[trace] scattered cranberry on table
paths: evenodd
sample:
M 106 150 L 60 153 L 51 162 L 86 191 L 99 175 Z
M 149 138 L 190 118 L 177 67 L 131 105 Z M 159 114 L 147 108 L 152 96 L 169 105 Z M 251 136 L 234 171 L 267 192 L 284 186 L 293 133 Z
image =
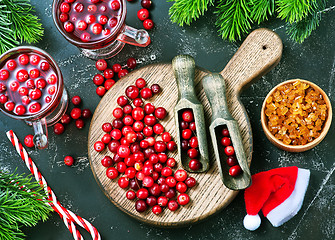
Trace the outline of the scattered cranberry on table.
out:
M 74 158 L 71 156 L 66 156 L 64 159 L 64 161 L 65 165 L 70 166 L 72 166 L 74 162 Z
M 24 143 L 27 147 L 31 148 L 34 147 L 34 143 L 33 138 L 34 136 L 30 134 L 28 135 L 24 138 Z

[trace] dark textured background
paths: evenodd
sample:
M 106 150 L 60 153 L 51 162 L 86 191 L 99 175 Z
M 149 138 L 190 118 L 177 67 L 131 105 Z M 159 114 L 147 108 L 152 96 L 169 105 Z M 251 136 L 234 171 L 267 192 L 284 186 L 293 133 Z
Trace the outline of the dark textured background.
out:
M 115 207 L 105 196 L 96 183 L 91 171 L 87 157 L 87 139 L 89 124 L 82 130 L 77 130 L 73 122 L 62 136 L 56 136 L 49 127 L 50 147 L 42 151 L 29 150 L 31 156 L 64 206 L 93 223 L 99 231 L 103 239 L 243 239 L 335 239 L 335 185 L 334 172 L 335 168 L 334 157 L 335 137 L 333 123 L 326 138 L 316 147 L 308 152 L 295 154 L 282 151 L 273 146 L 266 138 L 260 125 L 260 111 L 262 102 L 268 91 L 277 84 L 287 79 L 300 78 L 312 81 L 319 85 L 329 96 L 333 105 L 335 90 L 334 82 L 335 66 L 335 0 L 330 0 L 319 28 L 302 44 L 298 44 L 288 39 L 283 21 L 273 20 L 263 25 L 277 32 L 283 40 L 284 48 L 282 60 L 277 67 L 242 94 L 242 100 L 249 114 L 254 136 L 254 149 L 251 170 L 254 173 L 274 168 L 294 165 L 311 170 L 311 178 L 303 206 L 297 216 L 279 228 L 275 228 L 263 217 L 261 226 L 256 232 L 249 232 L 243 228 L 242 221 L 246 213 L 242 193 L 225 209 L 201 223 L 175 230 L 151 227 L 133 219 Z M 118 62 L 124 63 L 128 57 L 132 56 L 142 61 L 139 67 L 156 62 L 169 62 L 176 54 L 189 54 L 193 56 L 198 66 L 213 71 L 221 71 L 238 48 L 240 43 L 233 44 L 222 40 L 218 35 L 214 26 L 215 18 L 210 11 L 191 26 L 182 28 L 169 22 L 168 11 L 171 4 L 163 0 L 153 0 L 155 7 L 149 12 L 156 25 L 150 32 L 152 44 L 145 49 L 128 46 L 116 57 L 110 60 L 110 64 Z M 45 1 L 31 0 L 45 28 L 45 35 L 42 41 L 36 45 L 50 53 L 58 63 L 62 71 L 70 97 L 77 94 L 83 98 L 83 106 L 94 110 L 101 98 L 96 95 L 92 78 L 97 71 L 92 60 L 82 57 L 77 48 L 67 42 L 57 31 L 52 21 L 51 0 Z M 21 140 L 33 131 L 25 123 L 13 120 L 0 113 L 0 169 L 12 172 L 16 169 L 18 173 L 28 173 L 28 171 L 6 138 L 5 131 L 13 129 Z M 55 212 L 49 220 L 32 228 L 24 228 L 28 240 L 60 240 L 73 239 L 60 218 Z M 136 18 L 136 13 L 140 6 L 139 0 L 128 4 L 127 24 L 140 28 L 142 23 Z M 72 155 L 79 159 L 75 167 L 64 166 L 63 159 L 65 155 Z M 82 231 L 85 239 L 90 239 L 89 235 Z

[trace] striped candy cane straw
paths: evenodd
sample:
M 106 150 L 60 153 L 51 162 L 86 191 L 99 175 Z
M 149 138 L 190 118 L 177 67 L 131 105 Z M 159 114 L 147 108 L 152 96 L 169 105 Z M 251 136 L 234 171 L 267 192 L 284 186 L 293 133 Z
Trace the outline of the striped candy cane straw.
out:
M 22 159 L 25 163 L 27 167 L 30 171 L 37 181 L 45 191 L 48 197 L 49 202 L 48 203 L 60 216 L 64 222 L 64 223 L 69 230 L 75 240 L 83 240 L 82 236 L 75 226 L 75 223 L 83 228 L 90 233 L 93 240 L 101 240 L 100 234 L 94 226 L 86 220 L 75 214 L 69 210 L 63 207 L 57 199 L 54 193 L 47 183 L 45 179 L 40 172 L 18 139 L 14 132 L 11 130 L 6 133 L 9 139 Z

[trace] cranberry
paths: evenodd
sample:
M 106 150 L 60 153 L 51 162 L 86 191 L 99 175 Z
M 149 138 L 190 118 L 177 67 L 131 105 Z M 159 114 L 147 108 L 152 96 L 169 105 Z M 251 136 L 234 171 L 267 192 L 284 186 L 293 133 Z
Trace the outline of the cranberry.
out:
M 9 77 L 9 72 L 7 70 L 3 69 L 0 71 L 0 80 L 4 80 L 3 81 L 8 79 Z
M 222 135 L 225 137 L 229 137 L 229 132 L 227 128 L 223 128 L 222 131 Z
M 63 133 L 65 129 L 63 125 L 60 123 L 56 123 L 54 126 L 54 133 L 58 135 L 62 134 Z
M 29 74 L 30 78 L 34 79 L 39 77 L 40 75 L 40 73 L 38 69 L 31 69 L 29 72 Z
M 24 105 L 28 105 L 31 101 L 29 97 L 27 96 L 23 96 L 21 100 Z
M 85 21 L 81 20 L 80 20 L 75 24 L 78 26 L 76 26 L 78 30 L 82 31 L 86 30 L 87 26 L 87 23 Z
M 161 175 L 165 177 L 171 176 L 172 174 L 172 169 L 169 167 L 164 167 L 161 172 Z
M 52 86 L 48 88 L 47 92 L 51 95 L 53 95 L 54 94 L 56 89 L 55 90 L 55 86 Z
M 198 146 L 198 138 L 195 136 L 193 137 L 189 140 L 189 146 L 192 148 L 197 148 Z
M 174 188 L 170 188 L 165 194 L 166 197 L 170 199 L 174 198 L 176 196 L 176 192 Z
M 28 55 L 24 54 L 21 54 L 19 57 L 19 63 L 22 65 L 27 65 L 29 63 L 29 59 Z
M 112 79 L 107 79 L 104 84 L 105 89 L 108 91 L 115 83 L 116 82 Z
M 153 135 L 153 131 L 152 127 L 150 127 L 146 126 L 145 128 L 144 126 L 143 133 L 146 137 L 149 137 Z
M 147 189 L 143 188 L 142 188 L 138 190 L 136 194 L 137 196 L 137 198 L 142 199 L 146 199 L 148 197 L 149 193 Z
M 105 132 L 109 132 L 112 131 L 112 124 L 110 123 L 104 123 L 102 126 L 102 130 Z
M 120 188 L 124 188 L 123 189 L 128 187 L 129 183 L 129 178 L 125 177 L 121 177 L 120 179 L 119 177 L 118 184 L 120 187 Z
M 134 167 L 136 171 L 141 171 L 142 170 L 144 165 L 143 164 L 142 162 L 135 162 Z
M 151 98 L 153 94 L 152 93 L 151 89 L 146 87 L 142 89 L 141 92 L 141 96 L 143 99 L 147 99 Z
M 118 77 L 119 79 L 127 75 L 129 72 L 127 69 L 121 69 L 118 73 Z
M 149 176 L 145 176 L 143 179 L 142 183 L 144 187 L 145 187 L 149 188 L 153 186 L 154 182 L 153 178 Z
M 30 134 L 28 135 L 24 138 L 24 144 L 28 147 L 30 148 L 34 147 L 34 142 L 33 140 L 34 136 Z
M 178 182 L 176 186 L 176 190 L 181 193 L 183 193 L 187 191 L 187 185 L 186 184 L 182 182 Z
M 37 113 L 41 108 L 41 104 L 37 102 L 34 103 L 29 106 L 28 112 L 29 111 L 31 113 Z
M 74 162 L 74 158 L 71 156 L 66 156 L 64 159 L 64 161 L 65 165 L 70 166 L 72 166 Z
M 173 141 L 171 141 L 167 143 L 167 149 L 170 151 L 175 151 L 177 148 L 177 146 L 175 142 Z
M 186 129 L 182 131 L 182 135 L 181 133 L 183 139 L 190 139 L 192 136 L 192 131 L 190 129 Z
M 123 110 L 125 114 L 131 114 L 133 109 L 131 105 L 127 104 L 129 105 L 124 106 Z
M 123 116 L 123 110 L 120 108 L 116 108 L 112 111 L 114 112 L 112 113 L 115 118 L 117 119 L 121 119 Z
M 155 116 L 149 115 L 148 115 L 144 117 L 144 123 L 149 126 L 153 126 L 155 125 L 157 121 Z
M 116 140 L 111 140 L 108 145 L 109 152 L 110 151 L 114 153 L 117 153 L 117 150 L 120 145 L 120 143 Z M 116 156 L 120 157 L 118 155 L 114 155 Z
M 177 181 L 182 182 L 186 180 L 187 176 L 187 172 L 185 170 L 181 169 L 180 169 L 176 171 L 174 175 L 174 177 Z
M 146 200 L 147 205 L 152 207 L 156 205 L 157 203 L 157 199 L 153 196 L 149 196 Z
M 224 146 L 230 146 L 231 144 L 231 139 L 228 137 L 223 137 L 221 140 L 221 145 Z
M 132 153 L 136 153 L 140 151 L 141 151 L 140 145 L 139 142 L 134 142 L 136 143 L 131 144 L 130 149 Z M 135 134 L 136 136 L 137 139 L 137 134 Z
M 138 107 L 137 107 L 135 108 L 134 108 L 132 112 L 132 116 L 135 120 L 139 121 L 143 119 L 144 117 L 144 110 L 142 108 Z
M 134 69 L 136 66 L 137 65 L 136 60 L 136 59 L 132 57 L 128 59 L 127 62 L 127 67 L 131 69 Z
M 20 85 L 21 84 L 17 81 L 13 81 L 12 83 L 11 81 L 9 88 L 12 89 L 10 90 L 14 92 L 17 91 Z
M 143 104 L 143 100 L 141 98 L 137 98 L 133 100 L 133 103 L 135 107 L 141 107 Z
M 36 87 L 40 89 L 44 89 L 45 88 L 47 84 L 45 80 L 41 78 L 42 79 L 38 79 L 36 82 Z M 27 83 L 29 81 L 28 79 Z
M 52 74 L 47 80 L 48 83 L 51 84 L 55 84 L 57 82 L 57 78 L 56 75 Z
M 143 23 L 143 27 L 147 30 L 149 30 L 153 28 L 154 26 L 154 24 L 152 20 L 150 19 L 145 19 Z
M 119 162 L 118 161 L 117 166 L 116 168 L 119 173 L 124 173 L 127 168 L 126 164 L 123 162 Z M 119 155 L 114 155 L 117 156 Z
M 152 103 L 148 103 L 146 104 L 145 104 L 144 108 L 145 114 L 151 114 L 155 112 L 155 108 L 153 104 Z
M 75 27 L 74 26 L 72 22 L 67 21 L 67 22 L 64 23 L 64 28 L 66 32 L 73 32 Z
M 28 80 L 29 76 L 27 71 L 24 69 L 22 69 L 18 71 L 16 75 L 16 79 L 20 82 L 26 82 L 24 81 Z M 7 79 L 3 79 L 3 72 L 1 72 L 1 80 L 5 80 Z
M 74 108 L 71 110 L 70 117 L 71 115 L 72 119 L 76 119 L 75 120 L 80 118 L 81 116 L 81 109 L 79 108 Z
M 158 94 L 161 90 L 160 86 L 157 84 L 153 84 L 151 87 L 151 92 L 152 90 L 153 94 Z
M 190 199 L 190 198 L 187 194 L 183 193 L 181 194 L 177 197 L 177 199 L 178 203 L 183 206 L 183 205 L 187 205 L 189 203 Z
M 75 11 L 78 12 L 82 12 L 84 9 L 84 5 L 80 3 L 77 3 L 74 8 Z
M 100 152 L 104 150 L 105 149 L 105 145 L 102 141 L 98 141 L 94 143 L 94 147 L 95 151 Z
M 112 0 L 111 6 L 112 10 L 117 11 L 119 8 L 120 10 L 120 2 L 118 0 L 114 0 L 113 2 Z
M 142 140 L 140 143 L 140 147 L 143 149 L 145 149 L 149 147 L 149 143 L 145 140 Z
M 162 207 L 166 207 L 168 203 L 168 199 L 164 196 L 160 196 L 157 200 L 158 205 Z
M 70 10 L 71 9 L 69 4 L 65 2 L 63 2 L 60 6 L 60 11 L 64 13 L 68 13 Z
M 106 88 L 103 86 L 99 86 L 98 88 L 97 86 L 96 93 L 97 95 L 102 97 L 102 95 L 103 97 L 106 92 Z
M 111 167 L 113 163 L 113 161 L 111 157 L 110 156 L 106 156 L 101 160 L 101 164 L 105 167 Z
M 128 99 L 124 96 L 120 96 L 119 98 L 118 96 L 117 102 L 120 107 L 123 107 L 128 104 Z
M 146 85 L 146 81 L 142 78 L 138 78 L 135 83 L 136 86 L 140 89 L 144 88 Z
M 155 111 L 155 115 L 157 118 L 162 120 L 163 119 L 166 117 L 167 113 L 166 109 L 162 107 L 158 107 Z
M 146 20 L 149 16 L 149 11 L 147 9 L 143 8 L 144 9 L 140 9 L 137 13 L 137 17 L 142 21 Z
M 75 121 L 75 125 L 78 129 L 82 129 L 84 126 L 85 125 L 83 120 L 82 119 L 78 119 Z
M 115 64 L 112 66 L 112 70 L 117 73 L 122 69 L 122 66 L 119 64 Z
M 133 132 L 133 129 L 129 126 L 124 126 L 122 129 L 122 133 L 124 136 L 129 132 Z
M 69 17 L 69 15 L 65 13 L 61 13 L 59 17 L 60 21 L 63 23 L 67 21 L 68 21 Z
M 8 70 L 13 71 L 17 66 L 17 62 L 16 64 L 15 60 L 11 59 L 12 60 L 8 60 L 6 64 L 6 65 L 8 69 Z
M 101 139 L 102 142 L 106 144 L 108 144 L 112 139 L 111 135 L 107 133 L 103 135 Z
M 123 161 L 123 157 L 122 159 L 118 154 L 115 154 L 113 157 L 113 161 L 116 163 L 118 163 L 122 161 Z
M 50 64 L 48 62 L 44 61 L 42 61 L 40 65 L 40 69 L 44 71 L 45 71 L 49 70 L 50 66 Z
M 189 177 L 185 180 L 185 185 L 186 183 L 187 187 L 191 188 L 195 186 L 196 185 L 196 181 L 193 177 Z
M 71 102 L 75 105 L 79 105 L 81 102 L 81 98 L 78 96 L 74 96 L 73 98 L 72 96 Z
M 226 161 L 229 167 L 230 166 L 231 167 L 238 164 L 238 162 L 235 156 L 229 156 Z
M 108 169 L 107 167 L 106 173 L 107 177 L 111 179 L 114 179 L 118 177 L 118 173 L 117 169 L 113 167 L 109 167 Z
M 86 22 L 89 24 L 91 24 L 95 22 L 96 21 L 96 17 L 93 15 L 88 15 L 86 18 Z M 96 62 L 96 67 L 99 69 L 97 70 L 101 70 L 97 67 L 97 63 Z M 106 66 L 107 68 L 107 63 Z
M 161 171 L 163 167 L 163 165 L 162 164 L 158 162 L 158 164 L 157 162 L 154 166 L 154 171 L 158 172 L 162 172 Z M 159 157 L 158 158 L 159 160 Z
M 125 158 L 129 156 L 130 155 L 130 151 L 129 147 L 124 145 L 120 145 L 118 148 L 117 152 L 120 157 Z
M 170 176 L 166 178 L 166 184 L 171 188 L 175 187 L 177 183 L 176 179 L 174 177 Z
M 132 85 L 128 87 L 127 86 L 125 93 L 128 98 L 133 99 L 137 98 L 139 95 L 139 90 L 136 86 Z
M 224 151 L 227 156 L 231 156 L 234 155 L 235 151 L 233 147 L 231 146 L 227 146 L 224 150 Z
M 183 121 L 187 122 L 191 122 L 195 119 L 194 118 L 192 110 L 186 110 L 182 113 L 182 117 Z
M 129 132 L 125 137 L 127 142 L 130 143 L 134 143 L 136 140 L 137 136 L 135 132 Z
M 104 15 L 102 15 L 98 18 L 100 19 L 98 20 L 100 24 L 104 25 L 105 24 L 108 22 L 108 17 Z
M 1 96 L 0 94 L 0 102 L 1 104 L 5 104 L 8 100 L 8 97 L 6 95 L 2 94 Z
M 141 6 L 144 8 L 149 9 L 151 7 L 152 3 L 152 1 L 150 0 L 141 0 Z
M 197 158 L 199 153 L 197 149 L 193 148 L 192 148 L 188 150 L 187 153 L 188 157 L 192 159 Z
M 143 152 L 139 151 L 133 154 L 135 161 L 139 162 L 143 162 L 145 158 Z
M 151 175 L 153 172 L 153 166 L 151 165 L 145 165 L 143 168 L 143 174 L 147 176 Z
M 102 85 L 104 82 L 104 77 L 100 74 L 96 74 L 93 79 L 93 83 L 98 86 Z
M 98 59 L 95 65 L 96 67 L 99 71 L 103 71 L 106 70 L 107 66 L 107 62 L 103 59 L 99 59 L 99 61 Z
M 142 212 L 146 211 L 147 207 L 146 202 L 143 200 L 137 200 L 135 204 L 135 208 L 137 212 Z
M 144 126 L 144 124 L 140 121 L 135 121 L 133 125 L 133 127 L 134 131 L 139 132 L 141 132 L 143 130 Z
M 5 109 L 8 111 L 13 111 L 15 106 L 15 103 L 11 102 L 6 102 L 5 105 Z
M 168 159 L 167 159 L 166 163 L 168 167 L 171 167 L 172 168 L 176 166 L 176 160 L 174 158 L 170 158 Z
M 135 190 L 136 191 L 141 188 L 141 184 L 135 177 L 134 179 L 130 179 L 129 185 L 131 189 Z
M 162 208 L 158 205 L 156 205 L 152 207 L 152 212 L 156 215 L 157 215 L 161 214 L 162 210 Z
M 132 200 L 136 198 L 136 195 L 134 191 L 132 190 L 128 190 L 126 193 L 126 198 L 130 200 Z
M 233 176 L 231 177 L 235 177 L 238 176 L 240 173 L 241 175 L 242 170 L 240 166 L 238 165 L 234 165 L 236 166 L 232 166 L 229 170 L 229 175 Z
M 82 117 L 86 119 L 90 118 L 92 114 L 90 110 L 88 109 L 83 109 L 82 112 Z
M 157 141 L 156 143 L 155 141 L 154 149 L 155 147 L 155 151 L 159 153 L 167 151 L 166 150 L 166 144 L 162 141 Z
M 200 161 L 196 159 L 191 159 L 193 160 L 190 160 L 189 164 L 189 168 L 194 171 L 195 171 L 199 170 L 202 166 L 201 162 Z
M 160 188 L 161 192 L 166 193 L 170 190 L 170 188 L 166 183 L 165 181 L 164 183 L 160 184 Z
M 109 22 L 110 27 L 114 28 L 117 24 L 118 23 L 118 19 L 114 17 L 110 19 Z
M 148 143 L 150 147 L 154 146 L 156 141 L 154 137 L 149 137 L 145 139 Z

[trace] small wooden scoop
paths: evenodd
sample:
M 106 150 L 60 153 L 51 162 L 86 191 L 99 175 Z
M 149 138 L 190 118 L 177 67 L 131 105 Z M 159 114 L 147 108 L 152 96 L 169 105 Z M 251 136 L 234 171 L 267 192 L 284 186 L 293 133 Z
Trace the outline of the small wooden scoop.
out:
M 176 80 L 178 87 L 178 101 L 175 107 L 175 118 L 177 137 L 178 154 L 184 169 L 191 172 L 203 172 L 209 170 L 209 161 L 207 140 L 203 106 L 198 99 L 194 90 L 195 68 L 195 64 L 194 60 L 191 56 L 187 55 L 180 55 L 175 57 L 172 61 L 172 66 L 174 70 Z M 190 159 L 187 154 L 187 152 L 182 150 L 181 145 L 181 136 L 180 125 L 182 112 L 187 109 L 193 110 L 194 119 L 196 127 L 196 135 L 198 139 L 199 151 L 199 156 L 198 158 L 202 165 L 200 169 L 196 171 L 191 170 L 189 167 L 189 163 Z
M 235 190 L 245 189 L 251 184 L 251 176 L 247 161 L 247 157 L 243 145 L 238 123 L 232 116 L 228 108 L 228 104 L 226 98 L 226 90 L 224 78 L 219 74 L 208 74 L 202 81 L 204 90 L 211 106 L 212 114 L 211 124 L 209 128 L 216 160 L 222 180 L 226 187 Z M 224 126 L 228 128 L 232 145 L 234 148 L 237 161 L 242 170 L 241 174 L 235 177 L 229 176 L 229 169 L 230 167 L 226 162 L 227 157 L 224 151 L 225 147 L 220 144 L 222 136 L 221 133 Z

